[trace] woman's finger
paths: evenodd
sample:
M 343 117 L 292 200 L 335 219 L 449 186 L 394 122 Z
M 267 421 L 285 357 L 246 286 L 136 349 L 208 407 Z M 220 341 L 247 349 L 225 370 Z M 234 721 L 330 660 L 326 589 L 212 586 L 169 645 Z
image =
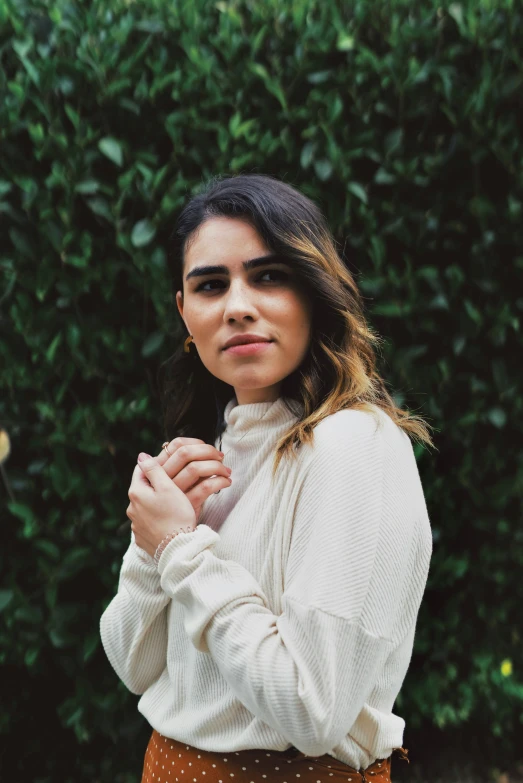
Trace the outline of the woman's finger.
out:
M 184 469 L 190 465 L 193 461 L 216 460 L 222 462 L 223 458 L 218 450 L 214 446 L 204 443 L 202 444 L 185 444 L 179 445 L 173 455 L 163 462 L 162 466 L 169 478 L 174 479 Z M 212 473 L 217 472 L 213 470 Z
M 150 487 L 151 485 L 148 479 L 138 464 L 137 464 L 133 471 L 131 483 L 128 492 L 128 496 L 131 502 L 137 498 L 145 485 Z
M 230 473 L 229 469 L 219 460 L 194 460 L 190 462 L 175 475 L 172 480 L 182 491 L 186 493 L 198 484 L 204 479 L 217 475 L 228 477 Z
M 193 488 L 186 493 L 187 498 L 189 499 L 195 510 L 198 509 L 209 496 L 217 491 L 230 486 L 232 482 L 231 479 L 223 476 L 215 476 L 203 480 Z
M 177 449 L 184 445 L 200 445 L 205 443 L 205 441 L 196 438 L 182 437 L 178 437 L 167 443 L 167 449 L 173 457 Z M 161 451 L 156 458 L 159 464 L 162 465 L 170 458 L 165 448 L 162 447 Z

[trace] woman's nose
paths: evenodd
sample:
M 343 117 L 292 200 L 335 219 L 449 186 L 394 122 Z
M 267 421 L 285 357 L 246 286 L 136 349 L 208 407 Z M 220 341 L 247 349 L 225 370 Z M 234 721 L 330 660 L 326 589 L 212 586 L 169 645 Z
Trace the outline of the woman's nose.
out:
M 254 314 L 256 311 L 252 292 L 249 292 L 245 286 L 241 284 L 237 285 L 231 284 L 230 288 L 226 295 L 224 308 L 225 308 L 224 316 L 229 317 L 240 318 L 247 314 Z

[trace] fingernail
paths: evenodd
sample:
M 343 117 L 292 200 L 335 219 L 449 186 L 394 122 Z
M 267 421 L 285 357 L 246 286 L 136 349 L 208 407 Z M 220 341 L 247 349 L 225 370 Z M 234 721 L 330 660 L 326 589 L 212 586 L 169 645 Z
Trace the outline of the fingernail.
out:
M 140 452 L 138 456 L 138 461 L 143 461 L 143 460 L 151 458 L 151 455 L 148 454 L 143 452 Z
M 229 475 L 232 471 L 232 469 L 230 467 L 225 466 L 227 471 L 228 471 Z

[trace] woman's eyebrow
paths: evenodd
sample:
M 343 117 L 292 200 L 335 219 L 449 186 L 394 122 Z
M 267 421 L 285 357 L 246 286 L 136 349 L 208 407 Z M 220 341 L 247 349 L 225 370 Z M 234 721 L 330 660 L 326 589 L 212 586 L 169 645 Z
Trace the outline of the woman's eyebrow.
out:
M 251 259 L 243 262 L 243 266 L 246 271 L 264 265 L 277 262 L 287 264 L 289 263 L 280 255 L 276 253 L 272 253 L 264 256 Z M 229 269 L 224 265 L 207 265 L 196 267 L 189 272 L 186 277 L 186 281 L 193 277 L 202 276 L 212 274 L 220 274 L 229 275 Z

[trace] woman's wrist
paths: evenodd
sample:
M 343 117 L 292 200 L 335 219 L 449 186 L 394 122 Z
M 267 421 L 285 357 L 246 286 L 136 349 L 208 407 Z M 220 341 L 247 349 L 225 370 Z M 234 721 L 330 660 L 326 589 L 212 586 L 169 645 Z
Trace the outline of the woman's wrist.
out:
M 167 534 L 162 540 L 158 546 L 156 550 L 153 559 L 157 567 L 162 554 L 165 549 L 170 542 L 175 537 L 182 532 L 193 532 L 195 528 L 191 526 L 186 526 L 188 527 L 183 527 L 176 530 Z

